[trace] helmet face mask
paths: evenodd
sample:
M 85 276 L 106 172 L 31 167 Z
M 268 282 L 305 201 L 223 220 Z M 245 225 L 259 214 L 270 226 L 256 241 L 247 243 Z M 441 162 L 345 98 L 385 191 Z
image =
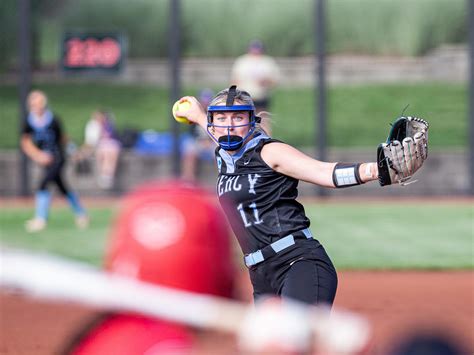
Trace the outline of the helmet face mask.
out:
M 232 85 L 229 89 L 225 105 L 214 105 L 208 106 L 207 113 L 207 132 L 216 143 L 223 149 L 229 151 L 234 151 L 240 149 L 247 138 L 255 131 L 256 123 L 260 122 L 260 118 L 255 116 L 255 107 L 252 105 L 238 104 L 234 104 L 236 93 L 236 86 Z M 232 126 L 222 125 L 218 125 L 214 123 L 213 115 L 217 112 L 249 112 L 249 122 L 244 124 Z M 231 134 L 231 129 L 242 127 L 248 127 L 249 127 L 247 134 L 243 137 Z M 228 133 L 218 138 L 215 134 L 215 128 L 226 129 Z
M 208 106 L 208 121 L 207 130 L 212 139 L 223 149 L 228 151 L 232 151 L 240 149 L 244 141 L 254 132 L 256 123 L 253 106 L 241 105 L 235 105 L 231 106 Z M 244 124 L 234 125 L 233 126 L 214 124 L 213 115 L 216 112 L 249 112 L 249 122 Z M 231 129 L 240 128 L 243 127 L 249 127 L 247 134 L 243 137 L 232 134 Z M 215 136 L 215 128 L 224 129 L 227 133 L 219 137 Z

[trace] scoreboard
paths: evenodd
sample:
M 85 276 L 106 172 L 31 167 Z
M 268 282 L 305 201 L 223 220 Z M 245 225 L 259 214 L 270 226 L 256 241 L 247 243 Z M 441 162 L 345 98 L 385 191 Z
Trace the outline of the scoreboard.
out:
M 60 65 L 65 72 L 88 73 L 108 73 L 112 74 L 117 73 L 123 68 L 126 57 L 126 41 L 124 35 L 119 33 L 89 33 L 67 32 L 63 35 L 62 46 L 61 61 Z

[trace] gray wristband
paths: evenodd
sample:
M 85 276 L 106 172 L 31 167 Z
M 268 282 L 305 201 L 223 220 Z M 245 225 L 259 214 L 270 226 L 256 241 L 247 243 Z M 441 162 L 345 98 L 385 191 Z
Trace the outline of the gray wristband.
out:
M 359 168 L 362 163 L 337 163 L 334 168 L 333 173 L 333 182 L 336 188 L 340 188 L 354 186 L 359 185 L 363 183 L 359 173 Z

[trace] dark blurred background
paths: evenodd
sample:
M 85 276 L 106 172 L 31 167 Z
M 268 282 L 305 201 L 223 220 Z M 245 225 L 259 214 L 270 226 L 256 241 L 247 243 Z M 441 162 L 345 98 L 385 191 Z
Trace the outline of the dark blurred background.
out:
M 3 127 L 0 131 L 0 166 L 6 174 L 0 185 L 0 195 L 13 195 L 22 190 L 17 150 L 19 125 L 22 118 L 21 85 L 44 90 L 49 95 L 51 107 L 61 116 L 69 136 L 78 148 L 84 141 L 84 128 L 94 109 L 101 108 L 112 111 L 118 131 L 129 146 L 121 155 L 116 185 L 112 192 L 102 192 L 86 174 L 79 176 L 72 159 L 68 171 L 80 191 L 86 194 L 105 193 L 121 194 L 144 179 L 174 177 L 180 173 L 176 161 L 182 155 L 173 153 L 173 137 L 187 133 L 188 127 L 175 125 L 169 114 L 173 98 L 182 95 L 197 95 L 204 87 L 216 91 L 229 85 L 232 62 L 245 52 L 249 42 L 257 38 L 264 44 L 266 54 L 274 57 L 281 71 L 281 78 L 274 90 L 271 108 L 273 135 L 325 160 L 374 160 L 376 146 L 385 139 L 391 122 L 402 113 L 424 117 L 431 123 L 430 138 L 431 155 L 426 168 L 419 172 L 422 185 L 396 190 L 365 186 L 343 194 L 383 194 L 462 195 L 472 193 L 471 165 L 468 110 L 469 83 L 468 0 L 335 1 L 303 0 L 293 3 L 281 0 L 242 0 L 233 2 L 217 0 L 141 0 L 132 2 L 120 0 L 29 0 L 3 0 L 0 4 L 0 117 Z M 110 70 L 69 70 L 64 65 L 67 36 L 92 35 L 99 36 L 111 35 L 118 39 L 122 51 L 119 65 Z M 139 155 L 135 148 L 135 139 L 144 132 L 158 140 L 159 148 L 152 154 Z M 20 29 L 27 27 L 30 76 L 25 76 L 20 37 Z M 203 162 L 197 176 L 203 183 L 214 184 L 213 163 Z M 29 6 L 29 19 L 22 26 L 21 3 Z M 30 166 L 28 170 L 28 187 L 34 179 L 35 168 Z M 324 61 L 324 82 L 320 81 L 321 57 Z M 314 194 L 316 190 L 303 186 L 303 193 Z M 317 32 L 322 18 L 325 33 Z M 324 5 L 322 14 L 317 10 L 320 3 Z M 324 88 L 324 103 L 319 101 Z

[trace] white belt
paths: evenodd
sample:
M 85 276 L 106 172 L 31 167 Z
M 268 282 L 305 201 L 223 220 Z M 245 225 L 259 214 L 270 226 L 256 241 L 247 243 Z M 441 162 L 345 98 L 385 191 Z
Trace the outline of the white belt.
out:
M 261 249 L 251 253 L 244 256 L 244 261 L 247 267 L 250 267 L 259 263 L 263 261 L 270 256 L 274 255 L 279 252 L 295 244 L 295 239 L 293 234 L 290 234 L 280 239 Z M 302 232 L 307 239 L 314 239 L 309 228 L 306 228 L 298 232 Z M 263 255 L 266 254 L 266 256 Z

